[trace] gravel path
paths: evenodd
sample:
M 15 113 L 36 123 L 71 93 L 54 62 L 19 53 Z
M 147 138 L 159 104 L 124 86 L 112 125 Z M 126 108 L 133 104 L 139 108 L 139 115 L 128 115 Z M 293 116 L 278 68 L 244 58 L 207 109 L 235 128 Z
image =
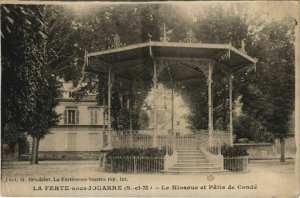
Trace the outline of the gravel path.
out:
M 224 197 L 296 197 L 296 186 L 294 168 L 294 164 L 291 160 L 284 163 L 280 163 L 276 161 L 252 161 L 249 165 L 249 172 L 236 174 L 232 173 L 220 174 L 182 175 L 148 174 L 141 174 L 135 175 L 131 174 L 109 173 L 99 172 L 99 161 L 43 161 L 38 165 L 31 166 L 26 162 L 2 163 L 2 195 L 27 196 L 182 196 L 194 196 L 199 197 L 203 196 Z M 67 186 L 68 189 L 58 189 L 62 186 Z

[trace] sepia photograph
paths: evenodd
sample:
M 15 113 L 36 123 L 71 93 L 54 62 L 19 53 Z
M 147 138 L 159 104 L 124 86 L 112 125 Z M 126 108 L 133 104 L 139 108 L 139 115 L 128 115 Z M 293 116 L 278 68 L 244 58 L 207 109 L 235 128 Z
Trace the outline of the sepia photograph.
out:
M 1 195 L 11 197 L 193 197 L 299 197 L 299 125 L 300 121 L 299 94 L 300 79 L 299 56 L 299 3 L 295 1 L 210 1 L 174 2 L 29 2 L 16 1 L 1 3 Z

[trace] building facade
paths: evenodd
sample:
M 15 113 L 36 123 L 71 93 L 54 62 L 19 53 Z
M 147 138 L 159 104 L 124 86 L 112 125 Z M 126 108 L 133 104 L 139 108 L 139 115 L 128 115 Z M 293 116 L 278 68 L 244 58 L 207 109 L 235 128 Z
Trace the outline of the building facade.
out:
M 39 155 L 40 159 L 97 159 L 100 149 L 103 146 L 102 135 L 103 126 L 105 126 L 106 118 L 104 112 L 105 107 L 97 105 L 96 95 L 90 94 L 82 99 L 80 102 L 76 102 L 74 98 L 74 89 L 72 83 L 63 83 L 63 96 L 60 100 L 60 104 L 56 108 L 57 113 L 61 115 L 59 125 L 52 129 L 50 134 L 40 141 L 39 150 Z
M 173 127 L 175 134 L 189 134 L 187 119 L 186 118 L 188 114 L 188 110 L 183 101 L 180 95 L 174 92 L 173 97 L 173 105 L 174 107 L 172 112 L 172 90 L 165 88 L 162 84 L 158 84 L 157 91 L 157 95 L 154 100 L 152 91 L 149 94 L 144 103 L 148 106 L 153 106 L 153 101 L 156 100 L 157 110 L 157 127 L 159 135 L 164 135 L 168 134 L 168 130 L 172 128 L 172 114 L 173 112 Z M 153 124 L 154 122 L 154 113 L 153 109 L 147 109 L 147 113 L 149 117 L 149 123 L 150 128 L 154 128 Z

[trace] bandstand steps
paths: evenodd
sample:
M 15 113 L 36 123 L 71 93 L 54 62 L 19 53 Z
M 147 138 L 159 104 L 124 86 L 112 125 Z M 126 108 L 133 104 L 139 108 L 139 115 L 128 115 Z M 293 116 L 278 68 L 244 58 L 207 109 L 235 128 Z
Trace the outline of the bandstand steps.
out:
M 198 151 L 200 150 L 196 147 L 176 147 L 176 150 L 179 151 Z
M 209 162 L 206 158 L 196 159 L 198 158 L 190 159 L 178 159 L 177 157 L 177 163 L 190 163 L 188 164 L 193 163 L 202 163 Z
M 215 173 L 225 173 L 229 171 L 223 170 L 212 170 L 202 171 L 204 170 L 199 171 L 193 170 L 189 171 L 185 171 L 181 170 L 181 171 L 176 170 L 172 171 L 174 170 L 169 170 L 165 171 L 161 171 L 162 173 L 167 174 L 176 174 L 180 175 L 193 174 L 200 174 Z
M 206 156 L 201 150 L 196 147 L 182 147 L 176 148 L 177 156 L 177 160 L 174 166 L 168 168 L 168 170 L 162 172 L 167 173 L 175 173 L 179 174 L 192 173 L 208 173 L 225 172 L 223 171 L 221 166 L 213 164 L 213 163 L 208 160 Z
M 204 171 L 217 170 L 221 170 L 221 167 L 173 167 L 171 168 L 168 169 L 172 171 L 178 170 L 176 171 Z
M 210 167 L 214 164 L 208 162 L 206 163 L 178 163 L 173 166 L 176 167 L 203 167 L 205 166 Z
M 195 151 L 189 152 L 191 151 L 187 151 L 183 152 L 177 152 L 178 155 L 182 155 L 186 156 L 195 155 L 203 156 L 203 154 L 199 151 Z

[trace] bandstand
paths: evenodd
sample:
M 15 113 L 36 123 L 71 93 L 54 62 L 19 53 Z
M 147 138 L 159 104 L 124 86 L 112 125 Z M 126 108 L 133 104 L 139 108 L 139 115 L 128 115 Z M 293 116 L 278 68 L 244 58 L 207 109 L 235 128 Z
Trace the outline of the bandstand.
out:
M 230 44 L 220 44 L 196 43 L 193 35 L 190 31 L 185 42 L 167 42 L 166 38 L 161 41 L 152 41 L 124 46 L 120 43 L 120 38 L 117 34 L 114 39 L 114 43 L 111 48 L 106 50 L 93 52 L 86 52 L 86 71 L 100 73 L 104 74 L 108 76 L 108 126 L 106 132 L 107 138 L 104 150 L 120 147 L 155 147 L 170 146 L 174 148 L 189 145 L 196 146 L 206 151 L 206 148 L 212 148 L 226 143 L 233 145 L 233 127 L 232 82 L 234 73 L 244 67 L 252 66 L 256 64 L 257 60 L 247 55 L 243 48 L 237 49 Z M 185 138 L 185 145 L 180 145 L 183 140 L 176 140 L 173 132 L 165 137 L 159 135 L 157 127 L 157 106 L 154 99 L 153 112 L 153 116 L 154 128 L 150 131 L 139 131 L 131 134 L 131 129 L 120 138 L 120 133 L 113 131 L 111 127 L 111 90 L 114 77 L 126 80 L 132 84 L 139 80 L 153 82 L 153 98 L 156 98 L 156 94 L 157 83 L 162 82 L 171 82 L 173 83 L 187 81 L 199 78 L 203 73 L 207 80 L 208 102 L 207 106 L 208 110 L 208 129 Z M 220 67 L 227 74 L 229 90 L 228 96 L 229 102 L 229 124 L 227 132 L 217 131 L 213 130 L 213 118 L 212 77 L 216 67 Z M 207 155 L 212 154 L 208 151 Z M 141 138 L 143 135 L 147 138 Z M 165 164 L 173 164 L 168 162 Z

